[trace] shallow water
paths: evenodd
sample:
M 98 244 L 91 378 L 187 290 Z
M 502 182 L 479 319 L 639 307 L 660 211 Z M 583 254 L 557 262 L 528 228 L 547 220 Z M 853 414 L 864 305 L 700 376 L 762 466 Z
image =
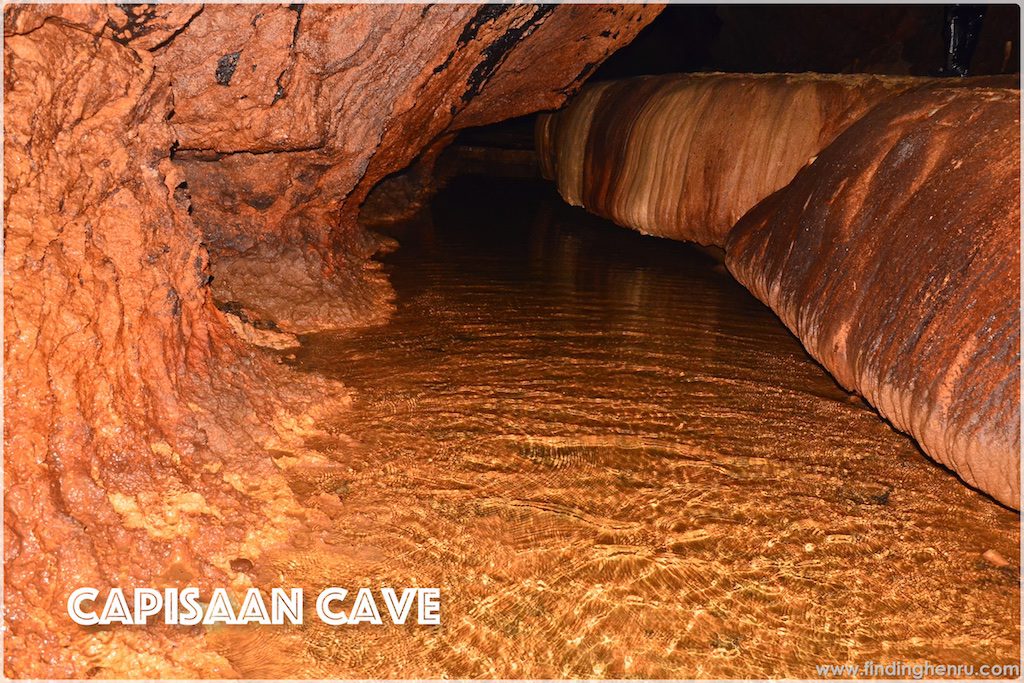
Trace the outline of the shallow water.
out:
M 911 661 L 950 664 L 1009 663 L 1019 661 L 1019 516 L 964 486 L 832 381 L 771 313 L 729 277 L 715 259 L 692 247 L 623 231 L 565 206 L 547 186 L 461 180 L 436 200 L 430 217 L 403 226 L 395 233 L 402 247 L 384 259 L 399 297 L 392 322 L 356 332 L 311 336 L 291 361 L 299 370 L 337 378 L 356 391 L 355 404 L 307 444 L 331 465 L 291 471 L 294 491 L 324 514 L 304 547 L 265 562 L 260 576 L 268 585 L 345 586 L 440 586 L 443 626 L 328 627 L 309 619 L 303 628 L 228 629 L 216 635 L 218 647 L 246 677 L 819 677 L 815 664 Z M 1011 562 L 998 568 L 981 556 L 992 548 Z

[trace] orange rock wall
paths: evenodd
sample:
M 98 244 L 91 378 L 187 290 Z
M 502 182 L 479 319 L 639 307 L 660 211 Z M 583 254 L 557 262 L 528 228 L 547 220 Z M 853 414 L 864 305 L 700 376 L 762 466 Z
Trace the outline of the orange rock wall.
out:
M 81 585 L 132 584 L 174 566 L 194 581 L 217 575 L 216 568 L 193 559 L 214 549 L 207 543 L 227 540 L 219 532 L 192 539 L 188 531 L 204 517 L 177 512 L 174 495 L 190 493 L 196 502 L 235 512 L 240 528 L 251 521 L 249 496 L 233 496 L 203 477 L 204 467 L 223 467 L 227 454 L 212 452 L 203 414 L 185 403 L 204 393 L 221 371 L 237 370 L 236 387 L 253 378 L 253 368 L 239 367 L 239 352 L 209 301 L 207 263 L 199 231 L 188 216 L 187 201 L 174 191 L 183 176 L 167 157 L 175 136 L 164 120 L 172 95 L 144 53 L 57 21 L 47 21 L 26 35 L 8 35 L 5 44 L 5 509 L 5 664 L 7 674 L 40 677 L 82 675 L 92 667 L 82 654 L 97 638 L 71 632 L 63 605 L 69 591 Z M 180 517 L 161 537 L 146 533 L 149 513 L 159 525 L 161 508 Z M 256 463 L 256 470 L 271 477 L 273 468 Z M 241 429 L 239 446 L 249 443 Z
M 409 164 L 424 146 L 460 125 L 475 125 L 559 104 L 591 67 L 657 15 L 651 7 L 430 6 L 10 5 L 5 7 L 5 450 L 5 674 L 24 677 L 231 676 L 231 666 L 205 646 L 201 632 L 153 629 L 84 630 L 73 626 L 65 615 L 65 598 L 74 587 L 245 583 L 234 569 L 302 530 L 305 515 L 267 451 L 300 432 L 309 401 L 343 400 L 345 391 L 290 376 L 236 336 L 214 304 L 211 276 L 222 293 L 295 330 L 370 318 L 383 309 L 387 286 L 364 262 L 378 245 L 353 225 L 359 202 L 377 180 Z
M 175 156 L 188 178 L 198 218 L 212 251 L 216 293 L 293 332 L 362 322 L 387 310 L 379 304 L 390 292 L 382 279 L 360 267 L 378 245 L 355 230 L 356 211 L 372 187 L 385 176 L 412 163 L 426 147 L 435 155 L 456 130 L 559 106 L 574 87 L 617 46 L 629 40 L 658 12 L 649 7 L 498 5 L 255 6 L 208 6 L 157 58 L 157 66 L 170 75 L 175 104 L 172 125 L 180 141 Z

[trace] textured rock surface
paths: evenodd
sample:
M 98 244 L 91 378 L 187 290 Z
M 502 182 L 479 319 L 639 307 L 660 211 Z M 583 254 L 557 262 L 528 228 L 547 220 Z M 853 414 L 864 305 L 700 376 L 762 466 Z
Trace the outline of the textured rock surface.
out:
M 651 7 L 498 5 L 416 6 L 247 6 L 209 6 L 157 58 L 157 66 L 172 74 L 175 109 L 172 124 L 180 141 L 175 156 L 188 178 L 198 218 L 211 251 L 216 297 L 244 305 L 254 317 L 274 320 L 284 331 L 299 332 L 379 318 L 390 290 L 377 272 L 361 267 L 379 244 L 354 228 L 359 205 L 377 181 L 414 161 L 424 148 L 426 169 L 454 131 L 561 105 L 567 94 L 612 50 L 628 40 L 658 13 Z
M 7 674 L 70 677 L 107 664 L 86 654 L 104 642 L 121 641 L 122 665 L 144 673 L 189 671 L 194 665 L 225 673 L 224 664 L 179 645 L 161 660 L 123 641 L 138 634 L 71 633 L 62 606 L 68 590 L 81 585 L 136 584 L 169 574 L 204 585 L 211 578 L 225 579 L 214 557 L 237 549 L 246 531 L 258 531 L 261 503 L 241 490 L 233 490 L 210 473 L 229 468 L 237 450 L 251 444 L 252 425 L 238 425 L 235 448 L 215 451 L 219 436 L 202 411 L 186 404 L 209 396 L 214 383 L 260 397 L 252 382 L 259 358 L 241 366 L 238 348 L 212 308 L 205 290 L 206 261 L 184 200 L 174 194 L 181 177 L 167 157 L 174 136 L 163 120 L 171 93 L 154 78 L 152 64 L 130 48 L 58 22 L 46 22 L 27 35 L 10 35 L 5 42 L 5 605 Z M 270 461 L 256 461 L 248 471 L 280 484 Z M 232 533 L 216 517 L 231 518 L 238 527 Z
M 81 586 L 245 585 L 249 578 L 233 568 L 301 532 L 310 513 L 299 505 L 279 472 L 282 461 L 301 462 L 306 404 L 293 396 L 345 398 L 343 390 L 288 376 L 233 333 L 243 319 L 261 322 L 242 306 L 229 306 L 231 325 L 212 303 L 207 245 L 225 258 L 211 270 L 247 295 L 271 275 L 281 284 L 242 303 L 270 309 L 303 300 L 290 326 L 338 321 L 321 308 L 330 296 L 347 295 L 352 318 L 378 310 L 386 288 L 362 263 L 378 244 L 347 225 L 372 182 L 404 166 L 457 117 L 469 125 L 558 104 L 591 60 L 598 60 L 656 13 L 652 8 L 309 7 L 249 6 L 10 5 L 5 8 L 5 510 L 5 674 L 36 677 L 233 675 L 230 664 L 205 648 L 202 631 L 71 629 L 63 608 L 70 588 Z M 579 39 L 577 51 L 544 69 L 522 68 L 556 48 L 539 44 Z M 275 463 L 267 447 L 291 453 Z
M 774 310 L 810 351 L 844 386 L 862 395 L 898 428 L 911 434 L 928 454 L 1004 504 L 1019 509 L 1020 424 L 1019 363 L 1020 153 L 1019 91 L 981 88 L 936 89 L 905 94 L 880 106 L 846 131 L 788 186 L 747 214 L 728 237 L 727 264 L 736 277 Z
M 537 128 L 537 144 L 545 175 L 555 180 L 565 200 L 642 233 L 720 245 L 735 222 L 756 203 L 788 183 L 802 167 L 841 132 L 880 100 L 920 83 L 918 79 L 857 76 L 717 74 L 694 74 L 636 78 L 588 85 L 566 110 L 541 117 Z

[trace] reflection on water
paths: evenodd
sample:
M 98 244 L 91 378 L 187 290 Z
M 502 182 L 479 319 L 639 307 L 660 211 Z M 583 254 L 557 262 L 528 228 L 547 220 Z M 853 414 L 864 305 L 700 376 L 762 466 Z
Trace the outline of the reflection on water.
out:
M 328 464 L 291 471 L 295 492 L 322 513 L 303 548 L 266 561 L 259 579 L 271 585 L 342 586 L 440 586 L 443 626 L 328 627 L 311 620 L 299 630 L 261 628 L 222 633 L 220 646 L 243 675 L 303 677 L 817 677 L 816 664 L 930 660 L 934 663 L 1016 662 L 1019 657 L 1019 517 L 966 488 L 834 383 L 769 312 L 728 277 L 715 260 L 694 248 L 617 229 L 565 206 L 544 186 L 459 182 L 435 202 L 432 216 L 396 233 L 402 247 L 385 259 L 398 294 L 398 312 L 390 324 L 360 332 L 311 336 L 292 362 L 301 370 L 339 378 L 358 392 L 355 404 L 310 445 Z M 997 568 L 980 557 L 990 548 L 1010 559 L 1011 567 Z

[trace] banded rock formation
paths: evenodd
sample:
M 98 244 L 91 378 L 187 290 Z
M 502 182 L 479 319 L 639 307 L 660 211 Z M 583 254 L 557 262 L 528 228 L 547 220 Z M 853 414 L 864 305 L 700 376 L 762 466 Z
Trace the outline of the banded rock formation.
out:
M 851 126 L 790 184 L 748 213 L 728 236 L 727 264 L 738 280 L 772 308 L 808 349 L 846 388 L 860 393 L 898 428 L 912 435 L 929 455 L 1004 504 L 1019 510 L 1020 444 L 1020 184 L 1019 90 L 990 88 L 931 88 L 894 97 Z
M 158 629 L 87 630 L 73 627 L 63 611 L 68 592 L 80 586 L 246 585 L 245 571 L 265 548 L 301 534 L 311 515 L 293 495 L 267 448 L 283 449 L 302 429 L 312 396 L 344 397 L 341 389 L 290 375 L 237 337 L 212 300 L 211 276 L 230 300 L 273 322 L 286 303 L 303 304 L 280 327 L 300 330 L 341 322 L 334 305 L 364 319 L 380 311 L 387 290 L 364 263 L 375 242 L 352 225 L 359 203 L 376 180 L 405 166 L 425 147 L 438 146 L 454 126 L 475 125 L 558 104 L 603 57 L 654 18 L 658 8 L 539 6 L 230 6 L 122 5 L 8 5 L 5 9 L 5 615 L 5 674 L 24 677 L 231 676 L 231 664 L 205 647 L 202 632 Z
M 537 147 L 545 177 L 555 180 L 565 201 L 642 233 L 721 246 L 735 222 L 762 199 L 791 181 L 798 171 L 841 132 L 882 99 L 921 83 L 921 79 L 874 76 L 832 76 L 813 74 L 730 74 L 706 73 L 637 78 L 589 84 L 563 111 L 542 115 L 537 126 Z
M 726 247 L 727 264 L 737 278 L 777 313 L 808 349 L 846 387 L 861 394 L 898 428 L 912 435 L 929 455 L 1004 504 L 1019 509 L 1019 146 L 1016 78 L 991 77 L 951 80 L 856 76 L 701 74 L 639 78 L 588 85 L 565 110 L 541 117 L 535 130 L 544 175 L 555 180 L 565 201 L 644 233 Z

